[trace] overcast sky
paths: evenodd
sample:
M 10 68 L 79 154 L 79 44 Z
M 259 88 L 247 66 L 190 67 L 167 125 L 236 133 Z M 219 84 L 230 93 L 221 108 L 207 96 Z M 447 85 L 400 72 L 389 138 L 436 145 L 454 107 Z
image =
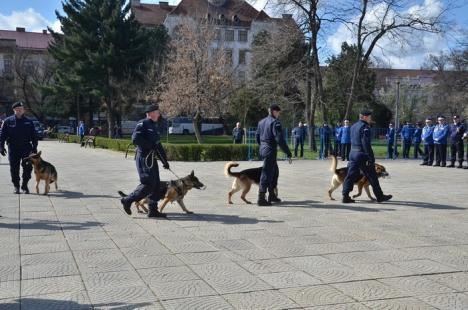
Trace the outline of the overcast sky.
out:
M 0 0 L 0 29 L 14 30 L 17 26 L 24 27 L 29 31 L 40 31 L 48 26 L 56 30 L 60 27 L 55 15 L 55 10 L 61 11 L 61 0 Z M 418 69 L 427 55 L 440 53 L 456 46 L 455 42 L 454 33 L 444 36 L 427 33 L 419 33 L 412 46 L 401 46 L 389 40 L 383 40 L 381 43 L 381 49 L 376 49 L 374 55 L 377 56 L 394 68 L 409 68 Z M 321 39 L 321 49 L 322 53 L 321 58 L 323 62 L 328 56 L 338 53 L 342 42 L 346 41 L 353 44 L 351 33 L 345 28 L 337 25 L 335 29 L 330 29 L 326 36 Z M 468 29 L 468 0 L 461 0 L 459 8 L 451 13 L 450 17 L 458 24 L 458 27 Z M 414 6 L 425 6 L 428 12 L 436 12 L 442 9 L 448 0 L 414 0 Z M 258 9 L 263 9 L 267 0 L 251 0 L 251 3 Z M 158 3 L 158 1 L 148 0 L 142 0 L 142 2 L 153 3 Z M 171 5 L 177 3 L 177 0 L 170 0 Z M 457 34 L 459 39 L 461 34 Z

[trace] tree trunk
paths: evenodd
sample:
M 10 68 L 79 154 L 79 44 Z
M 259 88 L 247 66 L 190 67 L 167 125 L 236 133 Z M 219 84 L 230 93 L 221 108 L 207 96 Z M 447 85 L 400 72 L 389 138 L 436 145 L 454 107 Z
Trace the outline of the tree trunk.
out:
M 108 138 L 112 138 L 112 132 L 114 125 L 115 122 L 114 117 L 114 109 L 113 102 L 109 96 L 108 98 L 104 99 L 106 100 L 107 112 L 107 116 L 108 134 Z
M 201 115 L 199 111 L 197 111 L 194 118 L 193 119 L 193 125 L 196 139 L 197 139 L 198 144 L 202 144 L 203 143 L 202 138 L 201 131 L 202 119 Z
M 351 85 L 347 102 L 345 115 L 343 119 L 349 119 L 351 111 L 352 111 L 353 103 L 353 99 L 355 87 L 355 85 L 357 81 L 358 75 L 358 71 L 360 66 L 359 61 L 359 59 L 357 59 L 355 65 L 353 69 L 353 74 L 352 78 Z M 359 55 L 359 51 L 358 50 L 358 55 Z M 357 57 L 360 58 L 359 56 Z

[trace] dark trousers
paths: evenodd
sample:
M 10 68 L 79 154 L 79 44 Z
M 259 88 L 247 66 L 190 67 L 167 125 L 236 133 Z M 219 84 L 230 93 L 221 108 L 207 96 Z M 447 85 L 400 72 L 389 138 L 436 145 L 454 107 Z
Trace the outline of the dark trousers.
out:
M 346 160 L 350 161 L 349 160 L 349 156 L 351 147 L 351 144 L 349 143 L 341 143 L 341 157 L 343 161 Z
M 434 160 L 434 144 L 425 144 L 424 146 L 424 150 L 423 163 L 428 165 L 432 165 Z
M 347 175 L 344 182 L 342 192 L 343 196 L 348 196 L 351 191 L 353 190 L 354 184 L 359 179 L 361 171 L 367 178 L 369 182 L 373 189 L 376 198 L 382 197 L 383 193 L 379 183 L 377 175 L 375 169 L 374 163 L 369 162 L 367 155 L 361 152 L 350 152 L 350 160 L 348 164 L 348 170 Z
M 300 157 L 303 157 L 304 149 L 304 143 L 303 139 L 296 139 L 295 137 L 294 142 L 294 156 L 297 157 L 298 149 L 300 145 Z
M 330 148 L 330 139 L 328 138 L 322 138 L 321 136 L 320 141 L 320 159 L 323 159 L 328 157 L 328 152 Z
M 20 187 L 20 164 L 22 167 L 23 172 L 22 175 L 22 182 L 25 186 L 31 178 L 32 168 L 33 170 L 32 164 L 28 160 L 23 159 L 30 155 L 32 147 L 28 146 L 20 149 L 9 147 L 8 157 L 9 161 L 10 167 L 11 180 L 15 187 Z
M 415 142 L 414 145 L 414 159 L 417 159 L 419 154 L 420 155 L 423 156 L 424 153 L 422 151 L 420 147 L 420 142 Z
M 458 155 L 458 161 L 460 165 L 462 165 L 464 158 L 464 148 L 463 141 L 459 141 L 459 142 L 453 143 L 452 142 L 450 147 L 451 151 L 451 163 L 454 164 L 457 159 L 457 153 Z
M 153 161 L 149 159 L 147 160 L 138 151 L 136 158 L 136 164 L 137 170 L 139 175 L 140 183 L 137 187 L 131 194 L 124 198 L 126 201 L 133 202 L 138 201 L 148 196 L 149 202 L 148 204 L 151 209 L 157 207 L 157 202 L 159 201 L 160 197 L 159 189 L 160 185 L 160 181 L 158 165 L 156 158 Z
M 387 146 L 387 159 L 393 159 L 394 155 L 394 150 L 393 145 L 394 147 L 393 141 L 392 143 L 388 143 Z
M 335 139 L 334 148 L 334 155 L 338 157 L 339 156 L 341 156 L 341 142 L 339 140 Z
M 234 144 L 242 144 L 242 139 L 238 140 L 234 140 Z
M 403 157 L 404 159 L 408 159 L 409 157 L 410 150 L 411 146 L 411 140 L 408 140 L 404 139 L 403 142 Z
M 447 144 L 435 144 L 435 163 L 436 165 L 440 165 L 444 167 L 446 166 L 447 148 Z
M 263 164 L 260 178 L 259 191 L 261 193 L 266 193 L 268 189 L 268 193 L 274 193 L 274 190 L 277 186 L 279 175 L 279 169 L 277 163 L 277 153 L 275 151 L 261 155 L 263 160 Z

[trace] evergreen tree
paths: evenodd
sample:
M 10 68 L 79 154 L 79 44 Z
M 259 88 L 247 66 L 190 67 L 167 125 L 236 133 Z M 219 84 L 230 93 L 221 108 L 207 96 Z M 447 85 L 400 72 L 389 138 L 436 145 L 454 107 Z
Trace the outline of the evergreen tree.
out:
M 134 85 L 143 84 L 145 75 L 152 61 L 165 53 L 168 37 L 165 28 L 146 29 L 139 25 L 130 11 L 130 2 L 125 0 L 68 0 L 63 3 L 64 15 L 56 14 L 62 26 L 62 34 L 51 31 L 54 37 L 54 42 L 49 49 L 56 62 L 55 87 L 55 93 L 79 99 L 85 97 L 95 99 L 88 100 L 104 106 L 107 112 L 108 130 L 110 137 L 115 123 L 115 115 L 123 102 L 122 98 L 132 96 L 128 92 L 128 84 Z

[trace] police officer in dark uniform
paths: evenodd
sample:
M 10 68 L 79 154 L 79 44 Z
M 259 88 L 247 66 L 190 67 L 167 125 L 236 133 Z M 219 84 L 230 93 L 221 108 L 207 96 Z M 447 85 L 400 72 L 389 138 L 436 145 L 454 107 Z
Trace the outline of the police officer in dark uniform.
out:
M 446 167 L 455 167 L 455 163 L 457 159 L 457 153 L 458 155 L 458 164 L 457 168 L 463 168 L 464 153 L 463 136 L 465 132 L 465 128 L 463 124 L 462 124 L 458 115 L 454 115 L 453 118 L 453 123 L 450 127 L 450 133 L 451 143 L 450 147 L 451 153 L 450 151 L 451 157 L 451 164 Z
M 11 106 L 15 114 L 5 119 L 1 129 L 0 140 L 0 154 L 4 156 L 7 154 L 4 146 L 5 142 L 8 144 L 8 157 L 10 164 L 11 179 L 14 186 L 14 194 L 20 194 L 20 177 L 19 173 L 20 169 L 20 163 L 23 168 L 22 181 L 21 189 L 25 194 L 29 194 L 28 183 L 31 177 L 32 166 L 25 158 L 29 156 L 32 153 L 37 153 L 37 148 L 38 142 L 34 125 L 32 120 L 25 116 L 24 117 L 25 110 L 22 102 L 16 102 Z
M 371 132 L 369 123 L 371 122 L 371 112 L 367 110 L 360 112 L 360 121 L 355 124 L 351 127 L 351 146 L 350 159 L 348 165 L 348 172 L 343 185 L 343 196 L 342 203 L 351 203 L 355 202 L 349 195 L 353 188 L 354 184 L 358 179 L 361 171 L 367 178 L 373 189 L 375 195 L 378 202 L 389 201 L 392 197 L 392 195 L 384 195 L 380 186 L 376 173 L 374 165 L 375 161 L 374 154 L 371 145 Z
M 263 161 L 263 165 L 260 179 L 259 190 L 259 194 L 257 204 L 260 206 L 270 206 L 274 202 L 281 202 L 275 192 L 279 175 L 279 171 L 277 163 L 277 148 L 278 144 L 280 147 L 287 156 L 290 161 L 292 156 L 292 155 L 284 138 L 281 124 L 278 119 L 281 109 L 276 103 L 269 106 L 269 115 L 258 123 L 258 126 L 256 134 L 256 139 L 260 147 L 260 156 Z M 268 200 L 265 197 L 267 189 L 269 193 Z
M 141 184 L 129 195 L 120 199 L 126 213 L 130 215 L 131 211 L 130 207 L 133 202 L 138 201 L 146 197 L 149 197 L 149 208 L 148 217 L 166 217 L 166 214 L 160 213 L 157 208 L 158 199 L 160 199 L 159 194 L 160 179 L 157 158 L 162 162 L 164 169 L 169 169 L 169 165 L 166 154 L 161 144 L 158 123 L 161 116 L 158 105 L 152 104 L 145 110 L 146 114 L 146 118 L 138 122 L 132 136 L 132 142 L 137 146 L 136 161 L 136 165 Z

